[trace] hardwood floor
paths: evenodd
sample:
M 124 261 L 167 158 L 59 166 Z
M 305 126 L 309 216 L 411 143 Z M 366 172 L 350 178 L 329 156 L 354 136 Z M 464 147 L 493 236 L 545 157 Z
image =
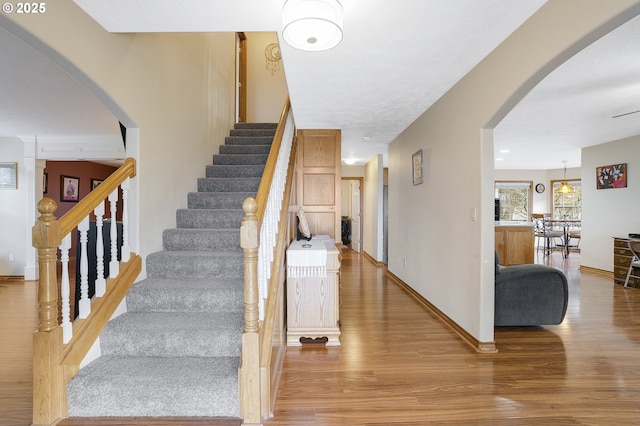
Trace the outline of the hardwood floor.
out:
M 266 426 L 281 425 L 502 425 L 640 424 L 640 290 L 614 286 L 611 276 L 578 270 L 579 254 L 573 253 L 567 261 L 555 252 L 549 259 L 541 256 L 537 260 L 562 269 L 569 279 L 570 291 L 568 312 L 564 322 L 559 326 L 496 329 L 497 354 L 478 354 L 385 276 L 384 271 L 352 251 L 344 254 L 342 274 L 341 346 L 333 348 L 313 344 L 287 350 L 274 418 L 265 422 Z M 2 323 L 0 355 L 0 425 L 30 425 L 31 383 L 30 360 L 32 331 L 35 326 L 35 283 L 1 283 L 0 288 L 0 319 Z M 139 420 L 120 419 L 67 419 L 61 425 L 232 425 L 209 419 L 192 419 L 188 423 L 169 419 Z

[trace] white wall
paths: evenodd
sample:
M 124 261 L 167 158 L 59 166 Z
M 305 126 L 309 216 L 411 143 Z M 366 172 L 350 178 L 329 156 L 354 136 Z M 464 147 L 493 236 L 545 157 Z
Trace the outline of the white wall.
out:
M 640 136 L 630 138 L 624 139 L 583 149 L 581 162 L 582 170 L 583 212 L 581 245 L 581 265 L 608 271 L 613 271 L 613 236 L 627 237 L 629 233 L 640 233 Z M 596 167 L 621 163 L 627 163 L 627 188 L 596 189 Z
M 383 180 L 383 159 L 381 154 L 376 156 L 365 165 L 365 175 L 363 196 L 364 212 L 362 213 L 364 234 L 362 237 L 362 242 L 363 250 L 374 259 L 379 262 L 383 262 L 383 214 L 382 210 L 383 206 L 382 202 Z
M 265 54 L 266 47 L 272 43 L 278 43 L 277 34 L 273 32 L 246 32 L 247 42 L 247 122 L 278 122 L 288 93 L 282 61 L 278 63 L 279 69 L 273 73 L 268 69 Z
M 634 1 L 609 2 L 566 0 L 550 0 L 436 103 L 392 142 L 389 149 L 389 270 L 409 285 L 480 342 L 493 342 L 494 260 L 494 182 L 493 129 L 518 101 L 551 71 L 590 43 L 637 14 Z M 424 184 L 413 187 L 411 176 L 411 155 L 419 149 L 424 151 Z
M 109 34 L 71 0 L 57 0 L 56 6 L 34 20 L 29 15 L 3 15 L 0 25 L 43 52 L 89 88 L 131 130 L 130 134 L 140 136 L 127 150 L 128 156 L 133 151 L 137 160 L 136 192 L 131 202 L 140 204 L 139 218 L 140 252 L 144 259 L 147 254 L 162 249 L 162 231 L 175 226 L 175 210 L 186 206 L 187 192 L 195 190 L 197 178 L 204 176 L 205 166 L 209 164 L 235 121 L 235 35 L 231 33 L 177 33 Z
M 17 180 L 18 190 L 6 189 L 0 189 L 0 275 L 23 276 L 25 272 L 27 249 L 26 244 L 31 241 L 25 237 L 25 232 L 28 227 L 26 222 L 27 216 L 25 212 L 27 201 L 26 174 L 23 160 L 24 154 L 24 142 L 17 138 L 0 138 L 0 162 L 7 163 L 17 162 Z M 14 260 L 9 260 L 12 253 Z

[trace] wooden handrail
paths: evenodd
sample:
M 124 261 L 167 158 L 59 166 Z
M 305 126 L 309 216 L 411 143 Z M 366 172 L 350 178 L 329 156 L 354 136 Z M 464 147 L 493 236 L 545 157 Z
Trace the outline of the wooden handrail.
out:
M 258 222 L 258 232 L 261 227 L 266 207 L 266 202 L 275 171 L 275 167 L 277 162 L 286 122 L 290 109 L 290 100 L 287 98 L 281 115 L 278 124 L 276 132 L 264 170 L 264 172 L 257 192 L 256 199 L 258 206 L 256 214 Z
M 263 325 L 259 332 L 260 351 L 261 357 L 260 362 L 261 378 L 261 397 L 262 416 L 267 417 L 271 414 L 273 398 L 271 393 L 277 390 L 272 388 L 270 378 L 273 354 L 272 347 L 273 341 L 272 336 L 276 329 L 275 323 L 279 304 L 283 307 L 284 290 L 281 284 L 284 281 L 282 275 L 285 271 L 280 267 L 284 262 L 285 252 L 289 241 L 287 241 L 289 207 L 296 160 L 297 140 L 294 136 L 290 156 L 286 181 L 279 221 L 280 225 L 277 232 L 276 243 L 274 250 L 274 258 L 271 265 L 271 275 L 269 282 Z
M 295 158 L 297 146 L 297 139 L 294 138 L 287 174 L 287 178 L 280 217 L 280 226 L 277 233 L 276 245 L 274 257 L 271 267 L 272 270 L 283 263 L 287 243 L 286 239 L 289 209 L 288 208 L 290 202 L 291 190 L 293 181 L 292 177 L 295 165 Z M 268 321 L 267 318 L 274 318 L 276 313 L 276 300 L 278 285 L 282 276 L 279 274 L 272 273 L 269 282 L 269 291 L 265 308 L 264 322 L 265 326 L 261 328 L 260 333 L 262 349 L 261 353 L 269 353 L 270 349 L 265 345 L 271 345 L 271 340 L 266 336 L 270 336 L 273 331 L 273 321 Z M 280 271 L 276 268 L 275 271 Z
M 244 281 L 245 323 L 242 338 L 242 354 L 239 371 L 240 389 L 240 412 L 246 424 L 259 424 L 264 410 L 263 402 L 265 393 L 270 391 L 264 388 L 265 380 L 261 380 L 261 365 L 267 362 L 264 358 L 270 359 L 271 355 L 269 350 L 261 351 L 261 326 L 273 330 L 273 325 L 268 326 L 264 323 L 273 322 L 275 315 L 267 318 L 260 325 L 259 314 L 260 293 L 258 279 L 258 254 L 260 245 L 266 243 L 261 240 L 261 231 L 268 201 L 274 178 L 276 167 L 281 167 L 278 163 L 284 135 L 290 112 L 290 102 L 287 98 L 277 127 L 257 193 L 256 198 L 248 197 L 243 204 L 245 215 L 242 221 L 240 238 L 244 256 Z M 288 172 L 292 172 L 290 163 L 291 155 L 289 152 Z M 285 145 L 286 151 L 290 152 L 289 147 Z M 290 194 L 290 184 L 287 192 Z M 282 221 L 279 226 L 284 226 Z M 285 201 L 289 200 L 288 195 Z

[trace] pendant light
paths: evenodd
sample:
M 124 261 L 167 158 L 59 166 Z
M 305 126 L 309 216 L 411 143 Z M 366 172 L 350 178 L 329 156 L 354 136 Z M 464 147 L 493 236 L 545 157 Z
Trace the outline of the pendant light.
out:
M 559 186 L 556 190 L 557 193 L 564 193 L 562 194 L 568 193 L 572 193 L 574 192 L 574 188 L 568 184 L 566 177 L 566 161 L 567 160 L 563 161 L 564 165 L 564 179 L 561 183 L 560 188 Z
M 285 41 L 294 48 L 305 51 L 322 51 L 330 49 L 336 46 L 342 41 L 343 10 L 339 0 L 286 0 L 282 8 L 283 28 L 282 34 Z

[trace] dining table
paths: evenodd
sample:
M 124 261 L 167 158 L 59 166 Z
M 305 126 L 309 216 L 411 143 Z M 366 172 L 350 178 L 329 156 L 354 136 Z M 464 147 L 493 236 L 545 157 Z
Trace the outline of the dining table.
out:
M 570 239 L 570 232 L 582 229 L 581 228 L 581 219 L 564 219 L 552 218 L 550 219 L 545 219 L 545 224 L 552 230 L 561 230 L 563 233 L 563 258 L 567 258 L 569 255 L 571 246 L 569 245 Z

